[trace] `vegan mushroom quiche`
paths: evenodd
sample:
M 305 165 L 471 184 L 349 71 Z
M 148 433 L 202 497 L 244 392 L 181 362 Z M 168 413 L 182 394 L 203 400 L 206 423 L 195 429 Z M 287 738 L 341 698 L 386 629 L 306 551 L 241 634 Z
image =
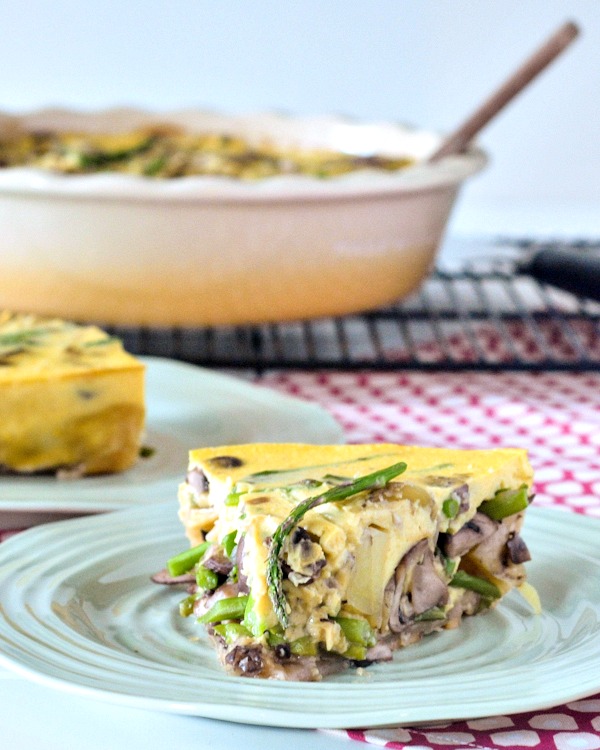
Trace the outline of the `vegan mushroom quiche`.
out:
M 512 588 L 519 588 L 534 604 L 535 592 L 525 582 L 524 563 L 531 557 L 519 532 L 531 497 L 532 473 L 525 451 L 517 449 L 467 451 L 382 444 L 356 445 L 255 444 L 191 450 L 187 478 L 179 489 L 180 516 L 192 546 L 168 561 L 167 569 L 153 578 L 162 583 L 188 583 L 188 595 L 180 604 L 181 615 L 192 616 L 205 626 L 226 670 L 236 675 L 295 680 L 316 680 L 341 669 L 391 659 L 394 650 L 415 642 L 428 633 L 458 626 L 462 617 L 491 610 Z
M 145 365 L 123 349 L 121 342 L 95 326 L 83 326 L 61 320 L 0 311 L 0 472 L 34 473 L 41 472 L 76 475 L 120 472 L 132 466 L 139 456 L 145 418 L 144 377 Z

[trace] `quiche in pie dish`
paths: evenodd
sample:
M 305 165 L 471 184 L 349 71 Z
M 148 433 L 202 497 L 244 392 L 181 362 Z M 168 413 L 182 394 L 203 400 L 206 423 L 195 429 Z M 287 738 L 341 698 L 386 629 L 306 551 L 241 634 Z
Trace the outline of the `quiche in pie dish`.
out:
M 164 179 L 194 176 L 217 176 L 249 180 L 255 180 L 278 175 L 297 174 L 321 178 L 334 177 L 362 169 L 373 169 L 393 172 L 413 164 L 415 160 L 407 156 L 390 157 L 374 154 L 366 156 L 349 154 L 329 149 L 281 147 L 269 140 L 254 143 L 239 135 L 223 132 L 193 133 L 166 123 L 113 133 L 97 133 L 49 131 L 17 132 L 10 138 L 0 139 L 0 168 L 27 167 L 69 174 L 86 174 L 102 172 L 118 172 L 133 175 Z
M 483 613 L 496 606 L 511 589 L 518 588 L 531 600 L 536 596 L 525 580 L 524 562 L 531 558 L 520 531 L 532 494 L 532 472 L 525 451 L 518 449 L 474 450 L 467 451 L 386 444 L 354 445 L 251 444 L 191 450 L 187 478 L 179 487 L 179 513 L 192 547 L 169 560 L 166 569 L 154 577 L 158 582 L 187 584 L 188 593 L 179 606 L 182 615 L 195 617 L 206 629 L 226 670 L 236 675 L 295 680 L 319 680 L 331 672 L 391 659 L 394 651 L 436 631 L 457 627 L 464 616 Z

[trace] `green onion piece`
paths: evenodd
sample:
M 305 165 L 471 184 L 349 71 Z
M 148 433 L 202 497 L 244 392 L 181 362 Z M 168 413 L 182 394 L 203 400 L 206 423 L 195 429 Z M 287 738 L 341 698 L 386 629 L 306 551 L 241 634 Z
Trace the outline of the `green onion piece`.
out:
M 236 544 L 236 539 L 237 531 L 232 531 L 224 537 L 221 542 L 221 545 L 224 549 L 227 556 L 231 558 L 232 553 L 235 548 Z
M 433 621 L 444 620 L 446 619 L 446 614 L 443 608 L 439 607 L 433 607 L 415 616 L 414 619 L 417 622 Z
M 442 510 L 444 514 L 447 518 L 451 519 L 455 518 L 458 514 L 460 507 L 460 503 L 455 497 L 450 497 L 443 501 Z
M 267 581 L 269 594 L 276 615 L 283 628 L 287 627 L 288 617 L 282 583 L 283 575 L 280 557 L 283 545 L 287 537 L 308 511 L 314 508 L 327 503 L 344 500 L 364 491 L 377 489 L 385 487 L 391 480 L 405 471 L 407 467 L 406 463 L 401 462 L 364 476 L 348 484 L 331 488 L 322 494 L 308 499 L 298 504 L 276 530 L 273 536 L 267 564 Z
M 498 491 L 492 499 L 485 501 L 479 506 L 478 510 L 482 512 L 494 520 L 501 520 L 527 508 L 529 503 L 527 486 L 523 486 L 518 489 L 510 489 Z
M 471 590 L 479 594 L 488 599 L 497 599 L 501 597 L 501 592 L 496 585 L 485 579 L 470 575 L 464 571 L 458 570 L 454 575 L 450 583 L 451 586 Z
M 199 587 L 207 591 L 212 591 L 218 587 L 218 577 L 217 573 L 201 565 L 199 565 L 196 570 L 196 582 Z
M 246 605 L 248 600 L 248 596 L 235 597 L 220 599 L 203 615 L 199 617 L 197 621 L 202 624 L 217 622 L 222 622 L 226 620 L 234 620 L 239 621 L 243 618 Z
M 290 643 L 290 649 L 292 654 L 300 656 L 313 656 L 317 655 L 318 649 L 317 644 L 308 636 L 304 636 L 295 640 Z
M 166 566 L 168 571 L 171 576 L 176 577 L 184 574 L 191 570 L 201 558 L 206 550 L 210 546 L 210 542 L 204 542 L 199 545 L 184 551 L 173 557 L 167 561 Z
M 369 623 L 364 620 L 355 618 L 337 617 L 334 620 L 339 624 L 344 635 L 349 642 L 369 647 L 375 645 L 376 641 L 375 633 Z

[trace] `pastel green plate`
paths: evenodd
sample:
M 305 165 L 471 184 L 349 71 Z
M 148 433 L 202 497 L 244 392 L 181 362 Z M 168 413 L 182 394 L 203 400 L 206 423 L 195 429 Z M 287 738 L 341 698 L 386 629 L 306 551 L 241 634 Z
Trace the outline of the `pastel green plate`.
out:
M 186 544 L 177 517 L 174 503 L 55 523 L 31 529 L 0 544 L 0 664 L 45 685 L 123 705 L 256 724 L 290 727 L 372 727 L 471 718 L 541 709 L 593 694 L 600 689 L 600 523 L 575 514 L 533 508 L 529 511 L 524 534 L 534 558 L 529 567 L 530 580 L 540 592 L 544 614 L 536 616 L 515 591 L 496 610 L 483 616 L 467 619 L 460 628 L 434 635 L 397 653 L 392 663 L 376 665 L 359 674 L 352 670 L 319 683 L 295 683 L 231 677 L 223 673 L 201 627 L 177 614 L 177 604 L 184 593 L 150 583 L 149 576 Z

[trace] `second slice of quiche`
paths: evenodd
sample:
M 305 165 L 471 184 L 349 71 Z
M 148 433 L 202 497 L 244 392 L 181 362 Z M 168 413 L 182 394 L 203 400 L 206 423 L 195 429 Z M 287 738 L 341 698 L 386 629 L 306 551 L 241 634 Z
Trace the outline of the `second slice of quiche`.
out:
M 121 472 L 133 466 L 138 459 L 145 422 L 145 364 L 124 350 L 121 341 L 110 336 L 98 327 L 27 314 L 0 311 L 0 472 L 31 474 L 42 472 L 74 476 Z
M 430 632 L 458 626 L 462 617 L 488 611 L 513 587 L 527 588 L 523 563 L 529 559 L 529 552 L 519 533 L 531 497 L 532 472 L 524 450 L 467 451 L 413 447 L 386 444 L 320 446 L 297 444 L 255 444 L 191 450 L 187 479 L 179 489 L 180 515 L 192 547 L 169 561 L 167 580 L 188 582 L 190 594 L 181 604 L 182 615 L 193 615 L 206 626 L 225 668 L 236 675 L 313 681 L 341 668 L 390 659 L 394 650 L 414 642 Z

